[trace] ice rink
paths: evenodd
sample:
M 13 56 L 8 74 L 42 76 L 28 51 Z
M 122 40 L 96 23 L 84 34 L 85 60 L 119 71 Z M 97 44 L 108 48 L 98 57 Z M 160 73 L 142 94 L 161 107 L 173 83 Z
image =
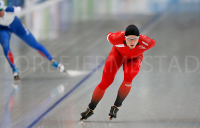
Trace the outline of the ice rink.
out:
M 57 1 L 60 11 L 55 13 L 50 9 L 50 15 L 57 15 L 48 19 L 48 25 L 54 27 L 45 28 L 45 26 L 33 28 L 34 24 L 40 24 L 37 21 L 38 13 L 34 14 L 35 19 L 29 24 L 27 18 L 32 12 L 28 13 L 21 19 L 27 22 L 26 24 L 33 32 L 37 38 L 57 60 L 63 63 L 70 74 L 59 73 L 51 66 L 47 60 L 39 55 L 37 51 L 29 47 L 18 38 L 13 35 L 10 43 L 15 59 L 17 67 L 19 67 L 21 79 L 20 82 L 14 82 L 12 75 L 12 71 L 4 57 L 3 50 L 0 51 L 0 128 L 71 128 L 172 128 L 200 128 L 200 33 L 200 1 L 196 0 L 186 1 L 188 0 L 163 0 L 163 2 L 152 0 L 152 4 L 148 3 L 143 8 L 144 3 L 136 1 L 127 1 L 124 6 L 120 0 L 108 0 L 111 4 L 105 5 L 94 0 L 95 8 L 90 5 L 77 7 L 78 0 L 68 3 L 61 1 Z M 79 119 L 81 118 L 80 113 L 86 110 L 91 99 L 94 90 L 101 80 L 105 61 L 112 47 L 106 37 L 108 32 L 124 31 L 129 24 L 136 24 L 142 33 L 157 41 L 154 48 L 149 50 L 144 53 L 144 57 L 140 73 L 134 79 L 132 85 L 132 89 L 120 108 L 116 119 L 109 121 L 108 113 L 116 98 L 118 89 L 123 81 L 123 71 L 121 67 L 118 72 L 112 85 L 107 89 L 105 94 L 95 110 L 94 115 L 83 122 L 86 124 L 80 124 Z M 87 7 L 93 9 L 90 13 L 86 14 L 82 9 Z M 110 6 L 120 6 L 119 8 L 113 7 L 107 13 L 103 12 Z M 58 13 L 61 13 L 59 21 L 55 21 Z M 134 13 L 134 6 L 138 12 Z M 137 5 L 142 8 L 137 9 Z M 74 9 L 77 8 L 78 12 Z

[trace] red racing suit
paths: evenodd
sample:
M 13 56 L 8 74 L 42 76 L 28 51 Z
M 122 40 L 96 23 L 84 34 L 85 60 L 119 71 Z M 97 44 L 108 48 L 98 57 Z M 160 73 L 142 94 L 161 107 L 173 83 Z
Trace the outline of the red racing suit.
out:
M 130 49 L 126 44 L 125 40 L 124 31 L 119 31 L 115 33 L 111 33 L 111 32 L 107 34 L 107 39 L 113 46 L 111 52 L 110 52 L 105 64 L 103 72 L 102 80 L 98 86 L 103 90 L 105 90 L 111 85 L 118 70 L 122 65 L 123 63 L 124 77 L 124 83 L 131 86 L 132 81 L 135 76 L 139 73 L 140 67 L 143 57 L 143 53 L 147 50 L 154 47 L 156 42 L 154 39 L 151 39 L 145 35 L 140 34 L 139 40 L 137 45 L 134 49 Z
M 143 58 L 143 53 L 147 50 L 155 46 L 156 41 L 144 35 L 140 34 L 139 40 L 137 45 L 134 49 L 130 49 L 126 44 L 125 40 L 124 31 L 118 31 L 120 32 L 112 33 L 108 33 L 107 36 L 108 41 L 113 45 L 112 50 L 111 50 L 104 66 L 102 79 L 100 83 L 95 89 L 93 93 L 92 99 L 88 107 L 93 110 L 94 110 L 99 102 L 102 98 L 104 94 L 106 89 L 111 85 L 114 80 L 114 78 L 119 68 L 123 65 L 124 77 L 124 79 L 118 91 L 118 94 L 116 100 L 114 104 L 115 106 L 119 107 L 123 104 L 122 103 L 129 93 L 131 89 L 132 83 L 133 78 L 137 75 L 140 70 L 140 66 Z

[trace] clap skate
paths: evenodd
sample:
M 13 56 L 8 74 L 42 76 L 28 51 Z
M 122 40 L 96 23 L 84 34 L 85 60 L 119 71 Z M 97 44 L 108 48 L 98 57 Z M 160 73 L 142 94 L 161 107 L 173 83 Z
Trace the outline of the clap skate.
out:
M 88 108 L 87 109 L 86 111 L 81 113 L 82 118 L 79 120 L 84 120 L 85 118 L 85 120 L 89 117 L 94 114 L 92 109 Z
M 19 72 L 18 68 L 13 68 L 13 76 L 15 81 L 20 80 L 19 73 Z
M 116 118 L 117 117 L 117 113 L 119 109 L 115 106 L 112 106 L 109 114 L 110 118 L 111 121 L 113 119 L 111 118 Z

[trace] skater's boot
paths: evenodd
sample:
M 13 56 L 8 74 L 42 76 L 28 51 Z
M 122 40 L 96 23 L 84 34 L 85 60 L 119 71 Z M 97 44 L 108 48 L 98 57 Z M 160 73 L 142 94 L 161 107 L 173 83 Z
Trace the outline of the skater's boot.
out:
M 65 68 L 62 64 L 57 62 L 58 61 L 52 60 L 52 64 L 51 65 L 56 68 L 59 72 L 66 72 L 65 69 Z
M 119 109 L 118 108 L 118 107 L 114 105 L 113 107 L 112 105 L 109 115 L 110 117 L 110 121 L 113 117 L 116 118 L 117 117 L 117 113 Z
M 13 68 L 13 74 L 14 80 L 17 80 L 15 81 L 20 80 L 19 73 L 19 72 L 18 68 Z
M 94 114 L 92 109 L 88 108 L 87 109 L 86 111 L 81 113 L 82 118 L 80 120 L 86 119 L 85 120 L 89 117 Z

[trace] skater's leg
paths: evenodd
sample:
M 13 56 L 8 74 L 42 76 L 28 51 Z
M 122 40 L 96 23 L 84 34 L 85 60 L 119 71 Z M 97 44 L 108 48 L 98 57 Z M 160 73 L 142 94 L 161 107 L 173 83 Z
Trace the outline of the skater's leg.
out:
M 82 118 L 81 119 L 81 120 L 86 119 L 92 115 L 94 110 L 99 102 L 102 98 L 104 94 L 106 89 L 111 85 L 114 79 L 116 73 L 119 68 L 121 67 L 122 63 L 122 58 L 117 51 L 115 47 L 113 47 L 107 59 L 104 67 L 102 79 L 100 83 L 95 89 L 93 93 L 92 99 L 89 105 L 89 107 L 86 111 L 81 113 Z
M 15 67 L 13 55 L 10 49 L 9 42 L 10 44 L 10 35 L 9 31 L 5 30 L 1 30 L 0 33 L 0 43 L 2 46 L 4 53 L 4 54 L 10 65 L 13 70 Z
M 65 71 L 65 67 L 60 63 L 59 63 L 53 59 L 51 55 L 49 53 L 44 46 L 37 42 L 31 33 L 27 34 L 29 35 L 25 34 L 25 35 L 21 37 L 28 45 L 36 49 L 42 56 L 47 58 L 51 63 L 51 65 L 55 67 L 58 71 L 63 72 Z
M 19 80 L 20 79 L 19 77 L 19 73 L 18 68 L 15 67 L 13 54 L 12 53 L 10 49 L 9 42 L 10 44 L 10 34 L 8 30 L 1 29 L 0 34 L 0 44 L 1 44 L 4 51 L 4 54 L 9 63 L 11 68 L 12 68 L 13 72 L 13 76 L 15 80 Z
M 119 68 L 121 67 L 122 63 L 122 58 L 117 51 L 115 47 L 113 47 L 108 57 L 104 67 L 102 79 L 100 83 L 95 89 L 93 93 L 92 99 L 89 105 L 89 108 L 93 110 L 94 110 L 99 102 L 102 98 L 104 94 L 106 89 L 111 85 L 114 80 L 114 78 Z
M 45 57 L 50 61 L 52 61 L 53 58 L 52 57 L 49 53 L 44 46 L 37 42 L 31 33 L 28 35 L 25 34 L 23 37 L 20 38 L 22 39 L 30 46 L 35 49 L 38 50 L 39 53 L 44 57 Z
M 142 55 L 132 60 L 126 61 L 128 62 L 123 64 L 124 76 L 124 80 L 120 87 L 118 91 L 118 94 L 116 100 L 114 104 L 116 107 L 120 107 L 122 104 L 122 103 L 129 93 L 131 89 L 132 83 L 133 78 L 139 73 L 140 67 L 141 62 L 142 62 L 143 57 Z
M 49 53 L 44 46 L 37 42 L 33 35 L 32 34 L 28 29 L 28 28 L 25 27 L 17 17 L 16 16 L 13 22 L 10 26 L 11 26 L 11 31 L 13 32 L 24 41 L 30 46 L 35 49 L 38 50 L 38 51 L 41 55 L 45 57 L 50 61 L 53 59 L 51 55 Z
M 49 53 L 44 46 L 37 42 L 36 40 L 29 30 L 26 28 L 26 31 L 29 31 L 27 32 L 22 36 L 20 38 L 24 41 L 30 46 L 35 49 L 44 57 L 45 57 L 50 61 L 53 59 L 51 55 Z M 23 27 L 21 27 L 22 30 L 23 28 L 25 32 L 25 26 Z
M 35 49 L 38 50 L 38 51 L 41 55 L 45 57 L 50 61 L 52 66 L 53 66 L 58 70 L 61 72 L 64 72 L 65 70 L 64 66 L 60 63 L 59 63 L 53 59 L 51 55 L 49 53 L 44 46 L 37 42 L 36 40 L 29 30 L 23 25 L 22 24 L 20 20 L 16 17 L 15 18 L 13 22 L 10 26 L 12 32 L 14 33 L 24 41 L 30 46 Z

